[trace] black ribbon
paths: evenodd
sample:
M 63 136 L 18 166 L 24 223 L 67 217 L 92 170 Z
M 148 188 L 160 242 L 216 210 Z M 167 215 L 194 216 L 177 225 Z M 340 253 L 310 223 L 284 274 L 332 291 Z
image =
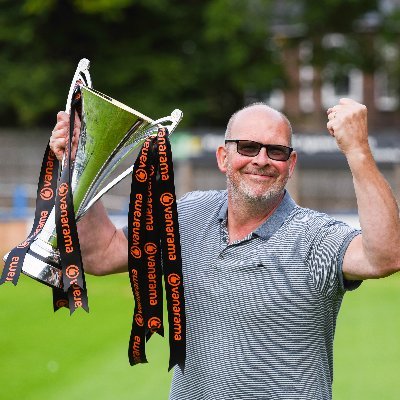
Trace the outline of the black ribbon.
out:
M 71 104 L 70 125 L 70 134 L 65 154 L 63 170 L 58 180 L 59 163 L 48 143 L 43 159 L 38 184 L 34 222 L 31 231 L 26 240 L 11 250 L 7 258 L 0 280 L 0 284 L 11 280 L 16 286 L 20 275 L 26 254 L 29 250 L 30 246 L 45 224 L 54 206 L 55 206 L 55 213 L 58 247 L 60 251 L 60 260 L 63 273 L 63 289 L 53 288 L 53 304 L 55 312 L 62 307 L 69 307 L 72 315 L 76 308 L 81 307 L 88 311 L 88 302 L 76 224 L 71 187 L 71 177 L 72 167 L 71 156 L 75 111 L 81 112 L 81 95 L 79 86 L 77 82 Z
M 66 307 L 68 298 L 68 303 L 71 315 L 79 306 L 89 312 L 86 286 L 79 241 L 76 224 L 71 183 L 73 164 L 71 160 L 72 145 L 75 117 L 75 110 L 80 111 L 81 103 L 81 92 L 79 86 L 75 90 L 71 103 L 69 136 L 68 143 L 65 150 L 64 163 L 60 178 L 58 184 L 55 203 L 55 214 L 57 238 L 57 244 L 60 254 L 60 263 L 62 268 L 63 284 L 63 292 L 58 289 L 53 289 L 53 305 L 56 312 L 61 307 Z
M 10 281 L 16 286 L 18 281 L 23 265 L 26 254 L 36 236 L 40 233 L 48 218 L 54 205 L 54 200 L 57 186 L 57 182 L 59 163 L 48 143 L 46 148 L 42 163 L 38 184 L 34 222 L 31 230 L 27 238 L 13 249 L 12 249 L 7 257 L 0 281 L 0 284 Z
M 135 306 L 128 352 L 130 364 L 146 363 L 145 343 L 155 331 L 163 336 L 162 295 L 162 287 L 161 276 L 164 275 L 168 314 L 170 351 L 169 370 L 175 365 L 184 368 L 186 349 L 186 324 L 180 239 L 176 203 L 171 149 L 166 128 L 160 128 L 156 138 L 150 138 L 145 141 L 135 163 L 133 171 L 128 221 L 129 273 L 132 290 L 135 300 Z

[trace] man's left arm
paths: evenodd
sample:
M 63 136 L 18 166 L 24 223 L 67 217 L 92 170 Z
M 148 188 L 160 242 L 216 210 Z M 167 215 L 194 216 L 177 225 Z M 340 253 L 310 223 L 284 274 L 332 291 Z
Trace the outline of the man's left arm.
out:
M 400 270 L 400 225 L 399 210 L 395 198 L 389 185 L 377 167 L 368 142 L 367 115 L 367 110 L 365 106 L 350 99 L 341 99 L 338 105 L 328 109 L 328 130 L 335 138 L 339 148 L 345 155 L 351 171 L 357 200 L 359 218 L 362 231 L 362 235 L 356 236 L 349 245 L 345 254 L 342 268 L 345 279 L 354 280 L 385 277 Z

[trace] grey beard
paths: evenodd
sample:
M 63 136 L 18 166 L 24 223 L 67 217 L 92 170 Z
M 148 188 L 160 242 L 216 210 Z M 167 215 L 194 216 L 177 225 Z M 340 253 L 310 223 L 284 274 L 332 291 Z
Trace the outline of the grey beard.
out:
M 261 195 L 254 195 L 246 186 L 242 184 L 236 185 L 227 177 L 227 183 L 228 191 L 235 199 L 244 201 L 248 204 L 253 207 L 259 207 L 264 208 L 266 204 L 270 203 L 272 200 L 277 198 L 281 196 L 287 182 L 287 178 L 282 186 L 269 188 L 266 192 Z

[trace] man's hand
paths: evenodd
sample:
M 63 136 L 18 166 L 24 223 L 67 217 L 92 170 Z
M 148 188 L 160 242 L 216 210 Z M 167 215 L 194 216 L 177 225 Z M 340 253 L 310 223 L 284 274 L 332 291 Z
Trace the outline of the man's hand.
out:
M 328 131 L 335 139 L 340 150 L 347 156 L 353 154 L 370 152 L 368 140 L 367 117 L 367 107 L 351 99 L 346 98 L 342 98 L 337 105 L 327 110 L 328 118 L 329 120 L 327 124 Z
M 62 161 L 65 149 L 69 139 L 69 132 L 70 116 L 66 112 L 60 111 L 57 115 L 57 122 L 52 132 L 50 139 L 50 147 L 56 156 L 59 161 Z M 72 146 L 71 159 L 74 160 L 76 155 L 77 147 L 79 138 L 81 122 L 76 112 L 75 117 L 74 130 L 72 142 Z

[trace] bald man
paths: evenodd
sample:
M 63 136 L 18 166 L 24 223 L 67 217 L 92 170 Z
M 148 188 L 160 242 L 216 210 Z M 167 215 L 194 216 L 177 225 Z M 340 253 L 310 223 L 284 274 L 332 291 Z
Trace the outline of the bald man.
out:
M 196 399 L 332 399 L 333 341 L 337 316 L 345 291 L 357 288 L 364 279 L 385 277 L 400 269 L 400 224 L 398 207 L 389 186 L 377 168 L 368 143 L 366 107 L 350 99 L 342 99 L 336 106 L 329 109 L 327 128 L 346 157 L 353 177 L 362 232 L 322 213 L 299 207 L 284 187 L 295 169 L 297 155 L 291 144 L 292 129 L 290 123 L 283 114 L 263 104 L 257 103 L 240 110 L 231 117 L 226 130 L 225 144 L 217 149 L 216 155 L 219 168 L 227 177 L 227 190 L 188 193 L 178 202 L 187 320 L 187 354 L 184 374 L 179 368 L 175 368 L 170 395 L 171 400 Z M 110 221 L 101 203 L 96 203 L 78 225 L 85 271 L 97 275 L 127 271 L 127 230 L 117 230 Z M 68 115 L 60 112 L 51 140 L 52 151 L 61 159 L 68 130 Z

